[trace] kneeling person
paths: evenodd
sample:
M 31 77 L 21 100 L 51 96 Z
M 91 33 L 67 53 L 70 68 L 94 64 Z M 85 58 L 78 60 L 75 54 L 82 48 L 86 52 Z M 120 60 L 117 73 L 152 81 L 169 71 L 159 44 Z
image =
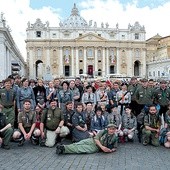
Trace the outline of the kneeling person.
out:
M 51 100 L 53 101 L 50 101 L 50 106 L 43 112 L 40 125 L 41 135 L 41 137 L 45 139 L 45 145 L 49 147 L 53 147 L 55 145 L 56 141 L 57 138 L 61 137 L 65 137 L 69 133 L 69 129 L 65 126 L 63 126 L 64 122 L 64 118 L 63 113 L 60 108 L 57 107 L 57 102 L 55 100 Z
M 18 117 L 18 123 L 19 129 L 15 131 L 14 132 L 13 137 L 14 141 L 19 141 L 18 147 L 23 145 L 25 140 L 35 140 L 37 141 L 40 135 L 40 131 L 39 129 L 35 129 L 36 117 L 35 111 L 32 111 L 31 108 L 31 102 L 30 100 L 26 100 L 23 102 L 24 110 L 21 112 L 19 112 Z
M 113 124 L 109 124 L 107 127 L 107 130 L 101 130 L 94 138 L 90 138 L 79 141 L 81 142 L 71 144 L 69 145 L 58 145 L 56 151 L 57 154 L 68 153 L 94 153 L 100 151 L 100 150 L 104 152 L 109 153 L 116 151 L 117 143 L 116 127 L 117 126 Z

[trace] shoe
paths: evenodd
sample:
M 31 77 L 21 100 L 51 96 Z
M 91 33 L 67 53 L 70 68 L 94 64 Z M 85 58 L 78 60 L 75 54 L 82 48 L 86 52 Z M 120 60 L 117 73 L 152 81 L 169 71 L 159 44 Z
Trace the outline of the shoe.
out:
M 37 138 L 33 136 L 31 138 L 31 143 L 34 145 L 39 145 L 39 138 Z
M 11 148 L 9 147 L 11 146 L 2 144 L 1 147 L 2 148 L 8 150 Z
M 143 144 L 145 146 L 149 143 L 146 141 L 144 141 Z
M 56 148 L 56 154 L 59 154 L 57 155 L 62 154 L 63 154 L 65 149 L 64 150 L 64 145 L 57 145 Z
M 20 141 L 19 141 L 18 145 L 19 147 L 24 145 L 25 139 L 24 138 Z

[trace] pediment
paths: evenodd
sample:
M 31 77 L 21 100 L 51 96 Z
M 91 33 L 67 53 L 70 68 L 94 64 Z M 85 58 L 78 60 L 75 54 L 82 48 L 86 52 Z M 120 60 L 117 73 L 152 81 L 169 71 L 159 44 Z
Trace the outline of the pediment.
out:
M 83 35 L 75 39 L 77 41 L 106 41 L 106 39 L 93 33 L 89 33 L 84 35 Z

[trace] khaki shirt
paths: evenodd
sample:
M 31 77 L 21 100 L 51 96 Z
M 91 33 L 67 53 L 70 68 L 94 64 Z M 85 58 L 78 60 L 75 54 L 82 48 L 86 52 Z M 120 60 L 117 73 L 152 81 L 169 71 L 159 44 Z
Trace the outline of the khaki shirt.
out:
M 52 131 L 56 130 L 59 125 L 60 121 L 64 120 L 63 112 L 58 108 L 55 108 L 53 111 L 50 107 L 49 109 L 46 109 L 43 113 L 41 118 L 41 122 L 44 123 L 45 128 L 48 130 L 54 130 Z
M 144 126 L 148 126 L 152 128 L 156 128 L 155 129 L 159 128 L 159 127 L 161 123 L 159 116 L 157 114 L 151 115 L 153 114 L 148 114 L 144 116 Z
M 28 111 L 30 112 L 21 111 L 23 112 L 19 112 L 18 117 L 18 123 L 22 123 L 23 127 L 26 128 L 30 128 L 32 125 L 33 124 L 36 122 L 36 113 L 33 111 Z

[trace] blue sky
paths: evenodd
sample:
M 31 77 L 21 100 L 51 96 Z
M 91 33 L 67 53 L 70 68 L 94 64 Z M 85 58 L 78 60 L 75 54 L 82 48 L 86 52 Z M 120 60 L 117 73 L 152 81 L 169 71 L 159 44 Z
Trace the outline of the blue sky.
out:
M 30 7 L 34 9 L 40 9 L 44 6 L 50 6 L 56 9 L 58 9 L 59 14 L 65 18 L 70 15 L 70 10 L 75 2 L 81 11 L 82 8 L 79 4 L 85 0 L 30 0 Z M 170 2 L 170 0 L 139 0 L 133 1 L 135 0 L 117 0 L 124 5 L 125 8 L 128 3 L 133 4 L 131 3 L 136 3 L 136 6 L 139 8 L 147 7 L 152 8 L 150 9 L 157 8 L 159 6 L 161 6 L 167 2 Z M 104 3 L 104 1 L 106 2 L 108 0 L 103 0 Z
M 150 38 L 158 33 L 162 36 L 170 36 L 170 26 L 169 22 L 170 10 L 170 0 L 0 0 L 0 13 L 3 12 L 6 20 L 7 25 L 12 29 L 11 33 L 16 44 L 20 50 L 24 58 L 26 57 L 25 41 L 27 37 L 26 32 L 28 20 L 33 25 L 38 17 L 45 24 L 48 20 L 50 27 L 59 27 L 59 22 L 64 20 L 71 15 L 70 14 L 75 2 L 79 10 L 81 16 L 88 22 L 91 20 L 94 22 L 97 22 L 97 26 L 100 27 L 102 22 L 105 23 L 109 22 L 109 28 L 115 28 L 118 22 L 120 29 L 127 29 L 129 22 L 132 26 L 137 20 L 140 25 L 145 27 L 146 31 L 146 39 Z

